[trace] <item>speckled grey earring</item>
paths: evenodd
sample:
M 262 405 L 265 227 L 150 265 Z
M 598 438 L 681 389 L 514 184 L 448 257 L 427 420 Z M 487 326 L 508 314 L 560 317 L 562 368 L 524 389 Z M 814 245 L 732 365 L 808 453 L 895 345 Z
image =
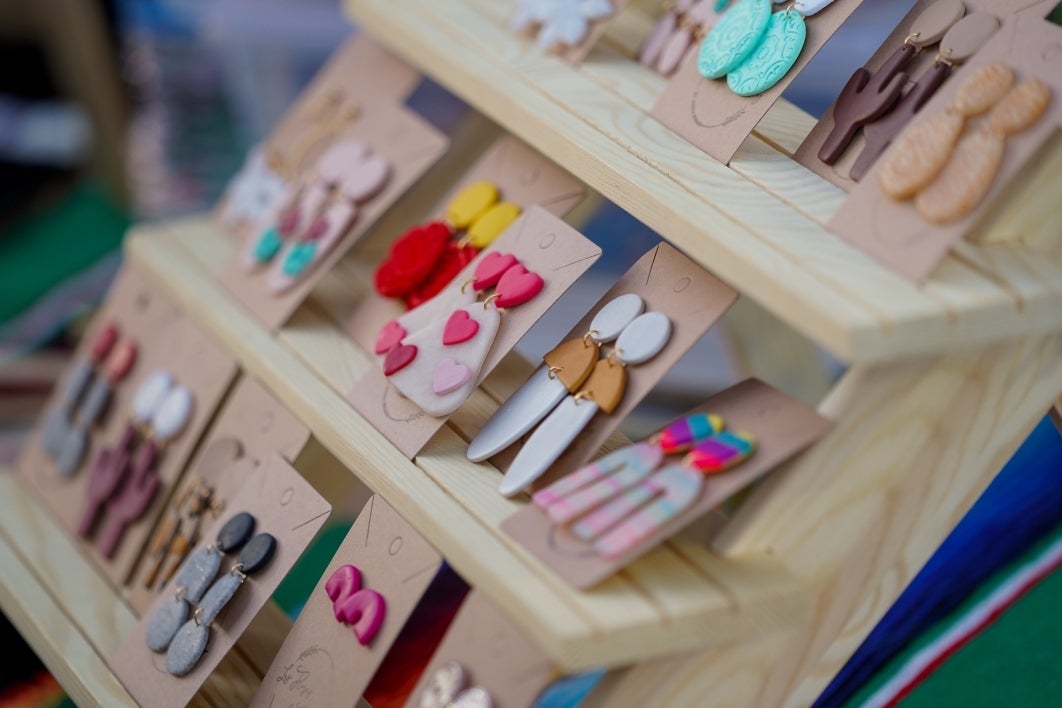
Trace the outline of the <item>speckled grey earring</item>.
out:
M 167 669 L 174 676 L 184 676 L 193 670 L 205 652 L 209 637 L 210 627 L 247 578 L 267 565 L 274 555 L 277 543 L 271 534 L 262 533 L 254 537 L 242 550 L 230 572 L 218 578 L 206 593 L 190 619 L 186 620 L 169 644 L 166 661 Z
M 187 622 L 193 606 L 199 603 L 217 575 L 224 555 L 234 552 L 245 545 L 253 533 L 256 522 L 253 516 L 245 512 L 241 512 L 230 519 L 221 529 L 215 544 L 200 549 L 184 564 L 176 577 L 176 593 L 162 602 L 151 619 L 147 629 L 146 642 L 149 649 L 155 652 L 166 651 L 181 627 Z

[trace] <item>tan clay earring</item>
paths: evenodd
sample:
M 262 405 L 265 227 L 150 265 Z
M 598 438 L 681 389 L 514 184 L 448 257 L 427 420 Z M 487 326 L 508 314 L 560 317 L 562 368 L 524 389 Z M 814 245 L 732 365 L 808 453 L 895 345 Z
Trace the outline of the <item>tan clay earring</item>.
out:
M 911 127 L 899 138 L 886 156 L 879 173 L 879 184 L 885 194 L 896 200 L 909 199 L 933 182 L 947 164 L 968 120 L 984 113 L 994 106 L 1010 89 L 1014 81 L 1013 70 L 1005 64 L 995 63 L 980 68 L 969 77 L 958 90 L 945 110 Z
M 982 201 L 994 182 L 1004 158 L 1006 141 L 1010 137 L 1021 133 L 1036 123 L 1043 114 L 1050 100 L 1050 89 L 1041 79 L 1033 79 L 1021 83 L 1008 92 L 994 107 L 979 129 L 963 137 L 956 146 L 947 165 L 931 185 L 919 193 L 915 201 L 916 210 L 928 221 L 942 225 L 958 220 L 973 211 Z

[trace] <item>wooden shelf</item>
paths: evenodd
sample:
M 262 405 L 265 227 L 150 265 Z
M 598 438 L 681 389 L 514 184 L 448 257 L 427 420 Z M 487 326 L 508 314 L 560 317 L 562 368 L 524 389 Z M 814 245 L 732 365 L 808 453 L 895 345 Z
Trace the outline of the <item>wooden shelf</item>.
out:
M 133 612 L 53 516 L 15 476 L 12 469 L 0 468 L 0 589 L 0 608 L 78 706 L 137 706 L 135 701 L 106 663 L 138 620 Z M 247 705 L 264 672 L 253 646 L 246 651 L 239 645 L 226 658 L 192 701 L 192 706 L 235 707 Z M 260 628 L 268 624 L 273 631 L 286 629 L 288 620 L 269 604 L 259 625 L 257 618 L 249 634 L 258 637 L 258 644 L 270 645 Z
M 714 161 L 647 115 L 665 80 L 628 58 L 649 27 L 633 5 L 621 14 L 607 36 L 579 69 L 542 53 L 504 26 L 510 3 L 489 0 L 346 0 L 346 7 L 356 22 L 395 52 L 510 131 L 521 137 L 783 320 L 849 363 L 877 362 L 918 354 L 959 350 L 987 342 L 1062 329 L 1062 253 L 1035 253 L 1021 248 L 960 246 L 923 288 L 908 283 L 827 232 L 824 225 L 843 200 L 843 192 L 789 158 L 811 127 L 812 119 L 784 101 L 775 106 L 728 167 Z M 1049 220 L 1028 222 L 1049 229 Z
M 107 666 L 104 657 L 117 646 L 120 639 L 136 623 L 132 613 L 113 593 L 46 511 L 18 481 L 9 468 L 0 472 L 0 595 L 3 611 L 77 705 L 132 706 L 136 704 Z M 93 625 L 81 627 L 81 622 Z
M 200 325 L 229 350 L 246 372 L 262 380 L 313 432 L 318 441 L 428 538 L 467 581 L 490 595 L 567 671 L 622 663 L 730 642 L 751 632 L 760 633 L 798 623 L 809 614 L 808 593 L 782 565 L 761 555 L 731 560 L 712 554 L 701 540 L 678 538 L 590 592 L 575 591 L 498 530 L 498 524 L 519 506 L 495 491 L 500 473 L 488 464 L 472 464 L 463 456 L 467 430 L 477 429 L 530 369 L 519 359 L 510 360 L 471 398 L 413 462 L 405 458 L 343 399 L 371 361 L 342 330 L 343 309 L 356 301 L 362 266 L 351 254 L 317 288 L 313 297 L 275 337 L 231 300 L 216 276 L 234 249 L 231 240 L 207 218 L 137 228 L 127 240 L 127 253 L 138 266 L 148 271 Z

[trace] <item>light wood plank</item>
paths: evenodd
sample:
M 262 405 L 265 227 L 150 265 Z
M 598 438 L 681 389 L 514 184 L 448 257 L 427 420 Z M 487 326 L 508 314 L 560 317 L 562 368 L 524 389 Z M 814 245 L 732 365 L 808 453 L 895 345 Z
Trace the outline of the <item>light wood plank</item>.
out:
M 818 596 L 812 621 L 789 632 L 785 638 L 752 636 L 733 646 L 680 659 L 653 661 L 610 676 L 588 705 L 640 705 L 701 706 L 706 694 L 719 706 L 809 706 L 995 475 L 1062 390 L 1062 334 L 937 359 L 875 367 L 860 367 L 850 372 L 821 408 L 839 423 L 832 433 L 804 456 L 766 480 L 718 539 L 715 548 L 730 554 L 763 553 L 787 559 L 802 577 L 813 578 Z
M 131 610 L 84 555 L 78 546 L 13 474 L 0 472 L 0 562 L 5 572 L 0 574 L 0 606 L 80 705 L 136 705 L 105 663 L 137 621 Z M 262 676 L 237 651 L 228 654 L 192 703 L 198 705 L 239 707 L 247 704 Z
M 31 568 L 15 551 L 5 531 L 0 530 L 0 602 L 5 614 L 74 701 L 81 706 L 136 706 L 135 702 L 107 666 L 94 647 L 68 616 L 69 609 L 59 605 Z M 0 476 L 0 493 L 6 499 L 17 483 L 11 474 L 5 473 Z

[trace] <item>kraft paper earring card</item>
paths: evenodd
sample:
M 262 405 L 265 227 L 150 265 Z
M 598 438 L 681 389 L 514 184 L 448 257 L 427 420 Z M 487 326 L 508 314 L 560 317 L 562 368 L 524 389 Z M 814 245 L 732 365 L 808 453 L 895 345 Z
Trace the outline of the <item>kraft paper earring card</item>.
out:
M 150 532 L 217 407 L 237 375 L 237 366 L 225 351 L 181 313 L 140 274 L 127 268 L 121 273 L 100 313 L 100 322 L 115 322 L 123 337 L 137 343 L 136 360 L 123 381 L 116 388 L 79 467 L 66 476 L 44 456 L 42 436 L 29 442 L 18 472 L 33 486 L 67 529 L 81 539 L 82 546 L 116 588 L 126 583 Z
M 392 331 L 398 334 L 387 348 L 373 348 L 378 355 L 378 365 L 357 383 L 348 396 L 350 403 L 407 456 L 412 458 L 456 409 L 546 311 L 600 256 L 600 249 L 574 229 L 537 206 L 517 219 L 493 245 L 468 265 L 437 297 L 409 313 L 377 337 L 382 343 Z M 419 392 L 418 403 L 409 398 L 414 392 Z M 440 405 L 429 412 L 423 405 Z M 450 375 L 460 376 L 453 384 Z
M 826 434 L 832 424 L 808 406 L 752 378 L 717 395 L 691 413 L 709 414 L 713 425 L 692 438 L 671 457 L 658 457 L 644 442 L 612 454 L 565 477 L 535 494 L 533 502 L 503 522 L 501 528 L 568 582 L 582 590 L 593 586 L 648 552 L 752 482 Z M 670 426 L 653 439 L 668 450 Z M 692 490 L 675 486 L 692 479 Z
M 701 45 L 679 68 L 651 111 L 655 118 L 716 160 L 728 164 L 743 143 L 792 81 L 859 6 L 863 0 L 837 0 L 831 3 L 815 0 L 780 8 L 772 16 L 770 0 L 742 0 L 732 4 L 708 33 Z M 806 37 L 798 54 L 784 63 L 791 67 L 769 87 L 751 96 L 739 95 L 729 86 L 734 82 L 712 72 L 713 79 L 703 75 L 702 57 L 718 35 L 727 38 L 721 54 L 733 59 L 740 58 L 738 49 L 753 44 L 745 39 L 755 33 L 761 34 L 765 52 L 773 47 L 780 57 L 796 46 L 795 41 L 800 34 Z M 781 63 L 768 53 L 761 57 L 755 53 L 747 61 L 750 76 L 761 79 Z M 788 19 L 799 13 L 794 6 L 803 4 L 814 9 L 827 5 L 808 17 L 800 33 L 787 27 Z
M 322 576 L 254 697 L 252 706 L 274 706 L 300 702 L 322 707 L 349 708 L 355 706 L 443 564 L 440 555 L 379 496 L 373 496 L 358 516 L 357 520 Z
M 1056 47 L 1062 42 L 1062 27 L 1047 21 L 1036 8 L 1007 17 L 999 30 L 968 64 L 964 65 L 930 101 L 852 192 L 828 224 L 828 229 L 908 280 L 920 283 L 927 280 L 952 247 L 989 222 L 997 200 L 1007 194 L 1009 184 L 1028 165 L 1055 134 L 1062 115 L 1062 72 L 1058 71 Z M 934 170 L 910 190 L 893 176 L 920 176 L 916 167 L 932 166 Z
M 250 476 L 261 470 L 262 463 L 275 452 L 293 464 L 310 439 L 309 430 L 258 381 L 243 375 L 234 387 L 204 438 L 152 533 L 130 583 L 128 599 L 136 612 L 142 613 L 172 577 L 183 560 L 198 545 L 207 526 L 230 510 L 231 500 Z
M 186 706 L 251 623 L 328 518 L 332 508 L 283 458 L 274 454 L 263 461 L 261 472 L 250 477 L 218 519 L 205 531 L 199 548 L 182 566 L 107 663 L 140 705 Z M 241 460 L 236 465 L 251 465 L 251 460 Z

